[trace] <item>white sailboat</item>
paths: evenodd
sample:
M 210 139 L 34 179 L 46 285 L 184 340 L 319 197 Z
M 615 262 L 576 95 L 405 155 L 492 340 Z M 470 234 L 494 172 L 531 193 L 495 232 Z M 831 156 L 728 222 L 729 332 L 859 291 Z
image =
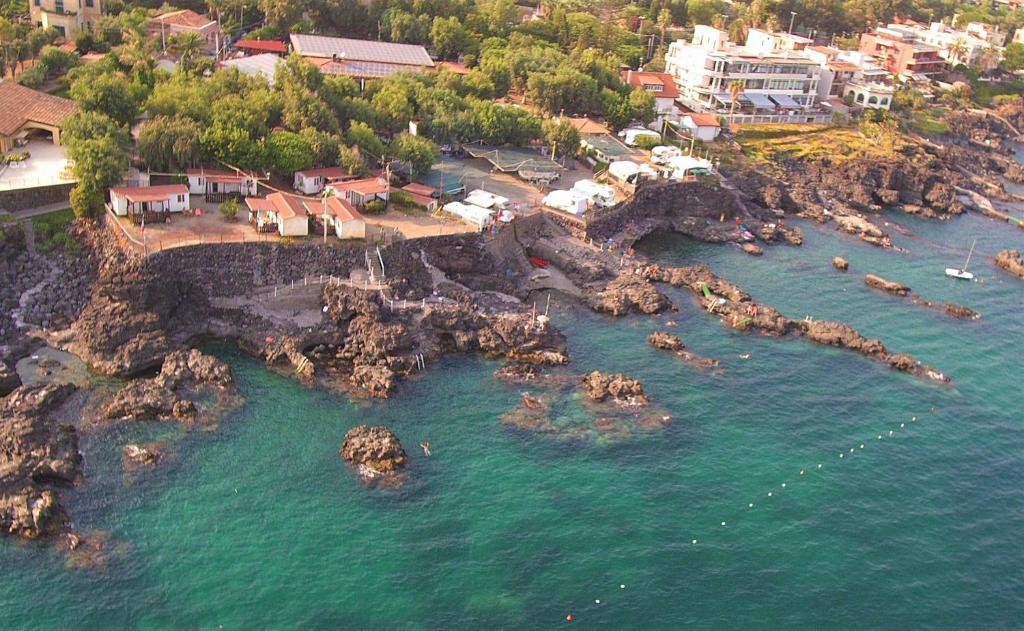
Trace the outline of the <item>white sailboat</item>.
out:
M 973 242 L 966 260 L 962 268 L 946 268 L 944 273 L 948 276 L 959 279 L 968 280 L 974 280 L 974 275 L 967 270 L 976 242 L 976 238 Z

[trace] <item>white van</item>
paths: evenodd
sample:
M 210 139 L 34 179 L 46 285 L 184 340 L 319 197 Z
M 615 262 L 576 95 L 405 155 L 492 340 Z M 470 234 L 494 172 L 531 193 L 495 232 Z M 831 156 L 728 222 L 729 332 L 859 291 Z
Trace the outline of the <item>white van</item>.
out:
M 664 165 L 662 164 L 667 164 L 670 159 L 682 155 L 682 151 L 679 147 L 671 146 L 657 146 L 652 148 L 651 153 L 651 161 L 655 164 Z
M 662 136 L 658 133 L 648 129 L 642 128 L 630 128 L 625 130 L 620 131 L 618 135 L 623 139 L 626 145 L 631 146 L 637 146 L 639 143 L 639 138 L 643 137 L 650 138 L 656 141 L 660 141 Z

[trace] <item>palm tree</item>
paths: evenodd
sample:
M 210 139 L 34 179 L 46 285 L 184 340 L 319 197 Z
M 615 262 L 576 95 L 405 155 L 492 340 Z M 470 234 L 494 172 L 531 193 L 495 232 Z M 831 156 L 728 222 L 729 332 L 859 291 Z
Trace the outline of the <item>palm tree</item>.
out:
M 957 64 L 966 63 L 967 47 L 965 43 L 962 39 L 958 39 L 950 45 L 947 51 L 947 59 L 954 68 Z
M 730 108 L 730 120 L 734 114 L 737 102 L 744 86 L 743 80 L 734 80 L 729 82 L 728 87 L 731 99 Z
M 171 51 L 179 56 L 181 70 L 186 73 L 192 68 L 194 56 L 201 51 L 204 45 L 204 40 L 198 33 L 192 32 L 184 32 L 175 34 L 171 37 L 169 47 Z
M 660 31 L 660 35 L 659 46 L 663 46 L 664 44 L 666 29 L 671 25 L 672 17 L 670 10 L 664 7 L 658 15 L 658 24 Z

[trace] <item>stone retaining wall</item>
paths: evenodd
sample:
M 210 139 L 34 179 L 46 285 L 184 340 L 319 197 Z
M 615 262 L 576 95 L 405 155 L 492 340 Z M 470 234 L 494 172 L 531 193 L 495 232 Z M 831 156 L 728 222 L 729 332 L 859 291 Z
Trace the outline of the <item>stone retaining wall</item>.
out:
M 9 190 L 0 190 L 0 208 L 11 212 L 39 207 L 62 202 L 69 203 L 69 194 L 75 183 L 62 184 Z
M 701 218 L 717 221 L 724 214 L 725 221 L 732 219 L 740 210 L 734 195 L 720 185 L 701 182 L 679 182 L 641 188 L 630 200 L 587 222 L 585 237 L 600 241 L 617 234 L 629 223 L 640 219 L 673 215 Z

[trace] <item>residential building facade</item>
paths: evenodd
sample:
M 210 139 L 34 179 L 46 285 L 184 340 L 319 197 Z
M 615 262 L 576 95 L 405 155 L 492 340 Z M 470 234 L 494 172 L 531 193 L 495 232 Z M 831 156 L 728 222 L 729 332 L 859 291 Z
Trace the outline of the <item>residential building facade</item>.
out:
M 103 14 L 105 0 L 30 0 L 29 5 L 30 19 L 34 25 L 44 28 L 54 28 L 68 41 L 74 40 L 78 33 L 84 30 L 91 30 L 95 21 Z
M 170 12 L 154 17 L 147 28 L 147 33 L 152 37 L 159 38 L 163 49 L 168 48 L 168 40 L 174 35 L 180 33 L 195 33 L 202 39 L 204 51 L 210 54 L 217 54 L 226 43 L 224 33 L 218 22 L 190 10 L 180 10 Z
M 918 41 L 917 32 L 893 25 L 862 34 L 860 41 L 859 51 L 876 59 L 890 72 L 905 80 L 919 80 L 926 81 L 945 71 L 946 60 L 939 55 L 941 48 Z
M 695 29 L 692 41 L 677 40 L 669 46 L 666 56 L 666 70 L 675 80 L 680 93 L 679 100 L 693 111 L 718 113 L 736 122 L 827 122 L 831 115 L 818 108 L 818 87 L 820 66 L 809 58 L 799 47 L 803 42 L 753 29 L 748 37 L 749 45 L 739 46 L 731 43 L 724 31 L 700 24 Z
M 672 75 L 667 73 L 660 73 L 628 70 L 621 73 L 621 77 L 624 83 L 634 88 L 641 88 L 654 96 L 656 104 L 656 111 L 659 119 L 667 118 L 674 121 L 677 116 L 677 107 L 675 101 L 679 93 Z

